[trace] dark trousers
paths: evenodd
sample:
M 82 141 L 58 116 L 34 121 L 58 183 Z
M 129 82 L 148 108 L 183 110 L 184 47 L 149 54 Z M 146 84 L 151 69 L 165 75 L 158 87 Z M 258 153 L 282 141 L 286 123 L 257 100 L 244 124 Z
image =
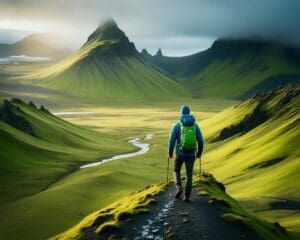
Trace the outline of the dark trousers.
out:
M 189 198 L 191 193 L 192 185 L 192 179 L 193 169 L 195 158 L 187 157 L 180 156 L 179 158 L 178 155 L 175 159 L 174 164 L 174 180 L 177 188 L 182 188 L 181 175 L 181 170 L 183 163 L 185 163 L 186 173 L 186 180 L 185 193 L 185 197 Z

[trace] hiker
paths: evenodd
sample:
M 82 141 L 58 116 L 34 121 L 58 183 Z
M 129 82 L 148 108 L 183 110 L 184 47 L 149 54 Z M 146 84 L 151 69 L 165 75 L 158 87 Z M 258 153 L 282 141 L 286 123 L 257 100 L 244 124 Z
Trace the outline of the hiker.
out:
M 181 179 L 181 170 L 183 163 L 185 163 L 186 173 L 186 182 L 184 198 L 184 202 L 189 202 L 192 186 L 192 179 L 193 167 L 195 159 L 199 157 L 199 162 L 200 161 L 203 149 L 203 138 L 199 127 L 197 123 L 195 123 L 195 119 L 193 115 L 190 115 L 190 107 L 184 104 L 181 108 L 181 115 L 178 122 L 173 125 L 170 136 L 169 143 L 169 147 L 168 160 L 173 159 L 173 152 L 176 143 L 176 156 L 174 162 L 174 179 L 176 186 L 176 192 L 175 197 L 180 198 L 183 192 L 182 184 Z

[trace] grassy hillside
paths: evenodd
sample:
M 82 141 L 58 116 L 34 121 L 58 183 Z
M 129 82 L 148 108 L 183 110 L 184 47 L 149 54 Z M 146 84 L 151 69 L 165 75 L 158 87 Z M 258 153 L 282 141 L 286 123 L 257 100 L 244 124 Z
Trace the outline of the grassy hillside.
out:
M 67 118 L 72 122 L 87 126 L 91 126 L 101 132 L 100 137 L 91 138 L 98 142 L 100 156 L 86 147 L 73 149 L 75 154 L 56 154 L 58 148 L 54 147 L 54 154 L 49 158 L 49 152 L 40 149 L 40 141 L 36 147 L 30 146 L 26 149 L 16 140 L 11 140 L 6 162 L 10 160 L 9 156 L 16 156 L 14 145 L 18 146 L 25 163 L 36 159 L 45 161 L 48 167 L 46 173 L 55 169 L 55 165 L 62 162 L 59 177 L 67 173 L 68 166 L 80 164 L 81 160 L 90 161 L 107 154 L 101 151 L 103 145 L 114 154 L 120 151 L 129 151 L 128 147 L 120 149 L 124 142 L 109 139 L 108 136 L 118 136 L 118 139 L 133 136 L 144 137 L 146 132 L 155 134 L 153 139 L 149 141 L 152 149 L 145 155 L 113 162 L 93 168 L 80 170 L 66 176 L 40 192 L 40 187 L 32 191 L 10 196 L 10 203 L 3 203 L 0 209 L 1 216 L 0 223 L 0 236 L 5 239 L 40 239 L 56 235 L 80 221 L 83 217 L 100 208 L 104 207 L 134 191 L 152 183 L 159 182 L 165 179 L 166 162 L 165 158 L 169 129 L 178 118 L 178 110 L 179 104 L 170 103 L 150 106 L 138 105 L 134 107 L 110 106 L 85 108 L 89 112 L 95 112 L 95 115 Z M 298 195 L 296 174 L 299 169 L 297 161 L 297 149 L 295 145 L 298 140 L 298 124 L 289 124 L 297 119 L 298 106 L 297 102 L 299 98 L 292 93 L 299 88 L 294 86 L 287 89 L 281 89 L 267 96 L 271 97 L 253 99 L 227 109 L 223 112 L 215 116 L 215 112 L 234 103 L 224 101 L 194 100 L 189 102 L 195 115 L 198 120 L 209 119 L 199 122 L 207 142 L 205 149 L 203 170 L 211 170 L 218 178 L 226 183 L 227 191 L 248 207 L 266 206 L 265 211 L 258 213 L 278 222 L 289 229 L 299 229 L 299 212 L 292 206 L 281 205 L 279 210 L 274 209 L 278 201 L 272 197 L 280 196 L 299 202 Z M 241 129 L 248 129 L 242 134 L 236 131 L 237 127 L 233 127 L 231 131 L 223 131 L 222 140 L 218 139 L 223 129 L 232 126 L 242 126 L 246 115 L 255 112 L 257 117 L 257 106 L 266 112 L 267 118 L 262 118 L 264 122 L 258 121 L 259 125 L 253 128 L 245 127 Z M 33 174 L 26 179 L 32 179 L 32 184 L 27 185 L 29 189 L 36 187 L 43 178 L 41 168 L 35 172 L 30 164 L 26 169 Z M 35 138 L 19 131 L 17 135 L 26 136 L 24 144 Z M 284 101 L 285 96 L 293 96 L 289 102 Z M 280 99 L 286 104 L 281 105 L 277 104 Z M 32 149 L 36 149 L 38 154 L 34 155 Z M 77 127 L 71 131 L 76 135 Z M 5 149 L 8 145 L 1 145 L 1 149 Z M 273 199 L 263 198 L 266 194 Z M 91 133 L 81 133 L 79 135 L 90 135 Z M 46 182 L 41 187 L 49 186 Z M 6 124 L 5 129 L 11 129 Z M 281 159 L 286 154 L 287 158 Z M 1 144 L 5 143 L 2 138 Z M 8 171 L 3 171 L 8 175 Z M 51 182 L 55 180 L 53 176 Z
M 44 239 L 57 234 L 69 228 L 78 222 L 85 216 L 116 201 L 134 191 L 141 189 L 150 184 L 165 181 L 166 165 L 166 151 L 169 131 L 173 123 L 178 120 L 180 103 L 173 103 L 160 104 L 125 106 L 106 106 L 100 107 L 93 106 L 82 108 L 81 110 L 94 113 L 85 115 L 63 116 L 69 121 L 77 125 L 86 126 L 100 132 L 99 147 L 99 159 L 105 155 L 102 150 L 102 146 L 108 146 L 116 155 L 123 147 L 124 141 L 114 141 L 114 137 L 121 140 L 130 137 L 140 137 L 143 142 L 151 143 L 151 149 L 147 154 L 111 162 L 92 168 L 81 169 L 64 176 L 44 190 L 33 195 L 20 197 L 15 201 L 3 205 L 0 209 L 0 238 L 9 239 Z M 201 120 L 212 116 L 226 107 L 231 106 L 234 102 L 230 101 L 206 100 L 197 101 L 193 100 L 189 102 L 197 119 Z M 150 140 L 144 139 L 146 133 L 153 133 L 154 137 Z M 60 162 L 64 160 L 64 156 L 53 156 L 53 161 L 58 158 Z M 122 151 L 125 152 L 130 151 L 131 147 L 127 145 Z M 78 157 L 74 155 L 74 161 L 81 161 Z M 85 157 L 90 157 L 87 149 Z M 112 140 L 107 138 L 112 136 Z M 79 150 L 85 151 L 83 148 Z
M 219 179 L 225 183 L 230 194 L 246 203 L 251 202 L 253 207 L 257 206 L 256 210 L 260 209 L 259 202 L 264 203 L 269 217 L 273 215 L 269 213 L 274 210 L 273 218 L 281 219 L 287 226 L 295 229 L 300 227 L 299 216 L 299 209 L 296 204 L 300 200 L 298 179 L 298 175 L 300 168 L 300 163 L 299 159 L 300 153 L 298 145 L 300 138 L 299 131 L 300 107 L 300 85 L 296 84 L 284 88 L 280 88 L 266 94 L 258 95 L 240 104 L 226 110 L 211 119 L 206 120 L 202 122 L 202 126 L 206 134 L 206 138 L 209 143 L 207 147 L 204 159 L 205 164 L 204 168 L 210 171 Z M 282 201 L 285 199 L 294 201 L 294 205 L 287 201 Z M 250 199 L 261 199 L 256 203 Z
M 38 108 L 32 103 L 29 105 L 16 98 L 11 101 L 4 100 L 0 108 L 0 156 L 1 160 L 0 171 L 0 190 L 1 194 L 0 201 L 1 205 L 35 194 L 45 189 L 57 180 L 76 168 L 84 162 L 91 162 L 104 156 L 108 156 L 117 151 L 121 152 L 133 150 L 133 148 L 123 141 L 118 141 L 111 136 L 93 132 L 84 128 L 73 125 L 53 115 L 44 108 Z
M 37 84 L 59 90 L 72 95 L 98 99 L 109 101 L 140 100 L 165 100 L 187 95 L 187 91 L 175 81 L 158 71 L 145 61 L 136 50 L 133 44 L 128 39 L 124 33 L 119 29 L 114 21 L 109 21 L 95 31 L 81 48 L 69 57 L 54 65 L 30 77 L 34 79 Z
M 153 197 L 162 191 L 165 186 L 164 184 L 156 184 L 148 187 L 139 191 L 131 193 L 131 194 L 117 201 L 98 211 L 92 213 L 87 216 L 75 226 L 60 234 L 50 239 L 58 239 L 62 240 L 75 239 L 79 239 L 82 237 L 84 229 L 96 227 L 95 231 L 99 234 L 109 231 L 113 230 L 117 230 L 121 222 L 138 214 L 150 212 L 147 208 L 149 204 L 157 203 Z
M 300 53 L 299 49 L 288 47 L 277 43 L 245 40 L 217 40 L 210 49 L 190 56 L 182 57 L 167 57 L 158 55 L 154 56 L 149 55 L 146 51 L 142 52 L 143 57 L 170 75 L 184 82 L 184 85 L 191 89 L 194 96 L 199 97 L 241 98 L 249 97 L 258 92 L 262 92 L 271 90 L 281 85 L 286 85 L 290 82 L 300 81 Z

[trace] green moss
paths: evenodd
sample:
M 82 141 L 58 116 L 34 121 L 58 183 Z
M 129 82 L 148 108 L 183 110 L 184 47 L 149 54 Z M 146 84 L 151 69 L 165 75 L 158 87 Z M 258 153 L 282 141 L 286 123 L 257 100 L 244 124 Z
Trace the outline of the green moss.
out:
M 246 116 L 250 114 L 259 102 L 261 108 L 268 116 L 268 120 L 260 124 L 253 129 L 219 142 L 211 143 L 206 144 L 206 151 L 202 161 L 202 168 L 210 172 L 218 179 L 226 185 L 226 191 L 236 199 L 244 203 L 247 208 L 247 202 L 255 202 L 255 200 L 263 199 L 267 207 L 266 211 L 258 211 L 258 210 L 262 209 L 259 202 L 250 206 L 253 211 L 257 211 L 258 215 L 273 221 L 279 221 L 285 227 L 290 230 L 299 231 L 299 212 L 294 210 L 272 210 L 272 198 L 278 198 L 289 199 L 298 201 L 300 198 L 300 186 L 298 183 L 298 175 L 300 168 L 299 161 L 300 151 L 298 146 L 299 138 L 299 117 L 300 111 L 299 84 L 294 84 L 283 88 L 279 88 L 271 92 L 262 95 L 258 95 L 253 99 L 249 99 L 243 102 L 225 110 L 212 118 L 203 121 L 201 124 L 205 137 L 209 141 L 220 134 L 223 128 L 227 128 L 233 125 L 238 125 Z
M 166 234 L 167 239 L 176 239 L 176 234 L 174 232 L 168 231 Z
M 182 211 L 180 212 L 177 213 L 181 216 L 183 216 L 187 217 L 189 213 L 186 211 Z
M 182 222 L 185 223 L 189 223 L 191 221 L 187 218 L 183 218 Z
M 100 210 L 99 214 L 101 215 L 99 215 L 96 217 L 95 217 L 90 226 L 87 226 L 87 228 L 91 226 L 92 227 L 98 226 L 104 223 L 104 222 L 112 220 L 114 216 L 112 215 L 114 214 L 108 213 L 102 213 Z
M 232 213 L 225 213 L 224 215 L 223 213 L 223 218 L 227 221 L 236 223 L 241 224 L 246 225 L 245 222 L 246 220 L 247 219 L 241 216 L 236 215 Z
M 207 192 L 211 199 L 215 199 L 214 202 L 222 204 L 224 211 L 223 218 L 228 221 L 244 225 L 255 232 L 260 238 L 268 240 L 294 239 L 294 233 L 288 232 L 278 224 L 275 224 L 278 227 L 274 227 L 274 224 L 259 217 L 259 216 L 255 214 L 241 206 L 238 202 L 227 194 L 222 186 L 212 175 L 207 173 L 203 173 L 201 180 L 198 179 L 194 184 L 197 192 Z
M 123 212 L 119 212 L 116 216 L 117 221 L 122 221 L 126 220 L 130 218 L 132 218 L 133 214 L 133 212 L 125 211 L 121 211 Z
M 119 229 L 119 227 L 118 223 L 117 223 L 113 221 L 109 222 L 107 222 L 99 226 L 96 231 L 98 234 L 103 233 L 108 233 L 112 234 L 113 233 Z
M 137 213 L 141 214 L 145 214 L 150 213 L 150 210 L 147 208 L 146 208 L 142 207 L 144 208 L 139 208 L 137 209 Z

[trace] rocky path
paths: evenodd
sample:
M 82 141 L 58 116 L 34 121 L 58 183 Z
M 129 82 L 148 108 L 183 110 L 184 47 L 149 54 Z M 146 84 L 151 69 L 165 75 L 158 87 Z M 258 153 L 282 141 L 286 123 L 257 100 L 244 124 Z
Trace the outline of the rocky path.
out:
M 210 203 L 209 198 L 203 196 L 199 197 L 194 191 L 190 203 L 186 203 L 181 199 L 174 199 L 174 193 L 175 189 L 173 185 L 166 188 L 166 190 L 156 198 L 158 204 L 152 205 L 150 208 L 150 213 L 138 215 L 129 221 L 125 221 L 121 223 L 120 230 L 114 235 L 109 234 L 101 237 L 89 235 L 89 239 L 120 239 L 139 240 L 148 239 L 161 240 L 165 239 L 192 240 L 206 240 L 210 239 L 215 240 L 237 240 L 243 239 L 252 240 L 259 239 L 255 234 L 243 226 L 233 223 L 227 222 L 222 219 L 223 207 L 217 203 Z

